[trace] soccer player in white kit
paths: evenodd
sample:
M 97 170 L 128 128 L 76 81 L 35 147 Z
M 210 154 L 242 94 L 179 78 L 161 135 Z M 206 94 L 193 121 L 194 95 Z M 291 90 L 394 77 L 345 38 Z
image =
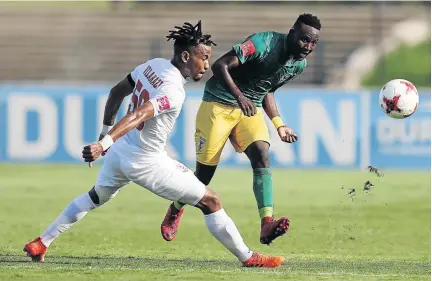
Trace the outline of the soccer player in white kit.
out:
M 187 23 L 173 31 L 167 37 L 174 40 L 174 56 L 171 61 L 161 58 L 152 59 L 138 66 L 124 79 L 111 90 L 107 105 L 116 95 L 124 97 L 132 93 L 128 114 L 123 118 L 98 142 L 85 146 L 83 152 L 85 162 L 93 163 L 101 154 L 106 153 L 104 164 L 99 172 L 96 184 L 90 191 L 79 196 L 72 201 L 42 235 L 25 245 L 24 250 L 34 261 L 43 261 L 48 247 L 57 237 L 86 215 L 90 211 L 102 205 L 114 197 L 122 187 L 130 182 L 134 182 L 159 196 L 172 201 L 177 201 L 197 207 L 203 212 L 205 222 L 211 234 L 242 262 L 243 266 L 278 267 L 285 258 L 276 256 L 268 256 L 253 252 L 247 247 L 234 223 L 224 210 L 217 195 L 198 180 L 190 170 L 180 163 L 170 158 L 165 151 L 166 142 L 180 112 L 185 98 L 184 85 L 188 77 L 198 82 L 209 67 L 209 59 L 212 53 L 210 35 L 203 35 L 201 31 L 201 22 L 194 26 Z M 114 113 L 119 108 L 107 106 L 105 113 L 111 109 Z M 122 101 L 113 103 L 120 105 Z

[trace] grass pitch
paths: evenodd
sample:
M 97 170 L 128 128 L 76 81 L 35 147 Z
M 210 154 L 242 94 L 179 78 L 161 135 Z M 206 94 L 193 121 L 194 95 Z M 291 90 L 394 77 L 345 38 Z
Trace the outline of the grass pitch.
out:
M 259 244 L 259 219 L 252 190 L 252 171 L 219 169 L 211 186 L 221 195 L 225 208 L 240 230 L 246 242 L 253 250 L 286 256 L 286 263 L 278 269 L 244 269 L 208 232 L 199 210 L 188 206 L 175 241 L 166 243 L 160 236 L 159 226 L 169 203 L 138 186 L 130 185 L 123 189 L 115 199 L 91 213 L 53 243 L 49 250 L 44 264 L 31 263 L 22 251 L 24 244 L 41 233 L 74 197 L 89 190 L 94 183 L 99 167 L 90 169 L 83 165 L 0 165 L 0 280 L 195 280 L 431 280 L 430 263 L 430 173 L 387 172 L 382 179 L 368 172 L 304 171 L 274 170 L 275 200 L 276 216 L 286 215 L 292 220 L 289 234 L 278 239 L 269 247 Z M 363 184 L 368 179 L 375 185 L 369 192 L 363 191 Z M 352 189 L 356 189 L 355 196 L 347 195 Z

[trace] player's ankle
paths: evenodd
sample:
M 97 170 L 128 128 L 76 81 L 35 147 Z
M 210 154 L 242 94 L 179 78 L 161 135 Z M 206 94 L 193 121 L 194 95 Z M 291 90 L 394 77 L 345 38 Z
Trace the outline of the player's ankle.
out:
M 40 241 L 42 245 L 46 248 L 48 248 L 52 242 L 54 240 L 52 239 L 47 239 L 46 237 L 40 236 Z
M 267 223 L 272 221 L 272 216 L 265 216 L 267 217 L 263 217 L 261 220 L 262 223 Z
M 264 220 L 264 218 L 270 217 L 270 219 L 273 215 L 273 207 L 263 207 L 259 209 L 259 214 L 262 221 Z

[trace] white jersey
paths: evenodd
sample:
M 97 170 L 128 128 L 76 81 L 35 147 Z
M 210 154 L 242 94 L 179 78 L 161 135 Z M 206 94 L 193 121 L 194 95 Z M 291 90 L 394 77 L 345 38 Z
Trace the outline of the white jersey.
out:
M 118 190 L 131 181 L 162 197 L 171 201 L 178 201 L 195 206 L 203 197 L 206 191 L 205 185 L 196 178 L 193 172 L 179 162 L 169 157 L 165 149 L 168 138 L 179 114 L 185 99 L 184 85 L 186 81 L 178 70 L 169 60 L 158 58 L 149 61 L 137 67 L 131 72 L 131 76 L 135 83 L 135 87 L 130 100 L 129 111 L 133 111 L 146 102 L 152 103 L 154 110 L 154 117 L 139 125 L 120 138 L 113 144 L 105 157 L 103 166 L 99 173 L 95 189 L 99 196 L 106 199 L 112 198 L 117 194 Z
M 137 160 L 142 159 L 144 162 L 149 157 L 167 154 L 165 148 L 170 133 L 181 111 L 185 98 L 184 84 L 187 82 L 178 69 L 168 60 L 161 58 L 156 58 L 138 66 L 131 72 L 131 76 L 135 83 L 135 87 L 131 97 L 128 111 L 131 112 L 149 100 L 154 105 L 154 117 L 140 124 L 137 128 L 133 129 L 115 142 L 111 149 L 115 150 L 124 157 L 133 160 Z

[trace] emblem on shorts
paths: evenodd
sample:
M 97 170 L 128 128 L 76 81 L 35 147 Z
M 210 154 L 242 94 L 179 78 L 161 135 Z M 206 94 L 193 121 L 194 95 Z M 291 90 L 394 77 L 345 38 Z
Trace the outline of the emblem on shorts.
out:
M 201 152 L 204 145 L 206 141 L 202 136 L 200 136 L 198 142 L 197 148 L 197 152 Z

